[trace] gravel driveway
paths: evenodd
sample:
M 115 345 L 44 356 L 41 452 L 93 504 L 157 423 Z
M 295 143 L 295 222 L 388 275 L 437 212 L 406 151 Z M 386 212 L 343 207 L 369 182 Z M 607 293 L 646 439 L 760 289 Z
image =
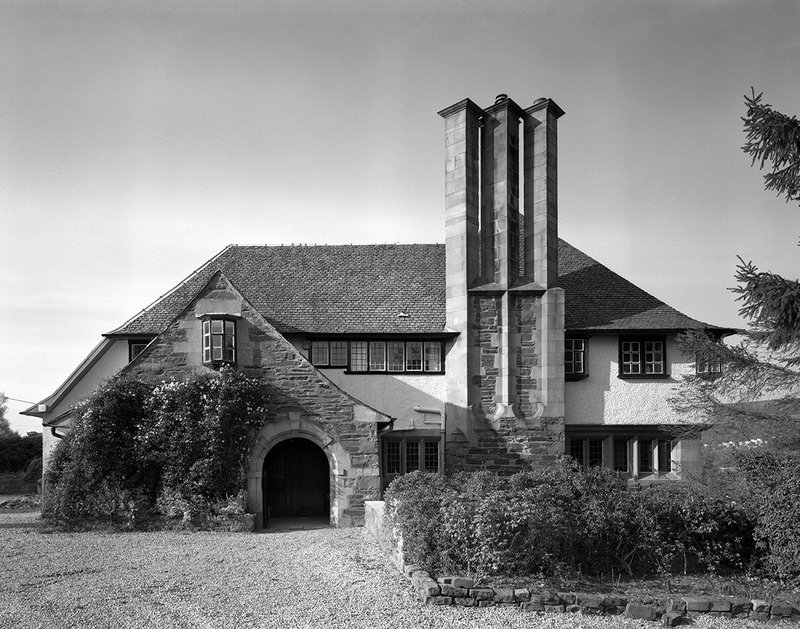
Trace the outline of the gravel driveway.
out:
M 415 599 L 407 582 L 388 564 L 363 529 L 324 529 L 256 534 L 195 533 L 44 533 L 36 513 L 0 513 L 0 627 L 24 629 L 81 627 L 136 628 L 226 628 L 275 627 L 352 628 L 477 627 L 482 629 L 514 627 L 570 628 L 657 627 L 653 622 L 565 615 L 538 615 L 511 609 L 467 609 L 423 606 Z M 700 618 L 697 627 L 764 628 L 764 624 Z

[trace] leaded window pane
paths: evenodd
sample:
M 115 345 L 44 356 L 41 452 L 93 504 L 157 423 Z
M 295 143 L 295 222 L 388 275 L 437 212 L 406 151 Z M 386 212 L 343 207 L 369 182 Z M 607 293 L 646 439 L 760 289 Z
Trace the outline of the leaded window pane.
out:
M 405 441 L 406 460 L 405 473 L 408 473 L 420 469 L 419 450 L 419 443 L 416 441 Z
M 223 321 L 219 319 L 211 320 L 211 334 L 223 334 Z
M 386 343 L 383 341 L 373 341 L 369 343 L 369 369 L 372 371 L 385 371 L 386 367 Z
M 571 440 L 569 453 L 571 457 L 575 459 L 578 464 L 582 467 L 584 466 L 584 440 Z
M 424 370 L 427 371 L 436 372 L 441 371 L 441 342 L 424 342 Z
M 325 366 L 329 364 L 329 346 L 327 341 L 313 341 L 311 350 L 312 356 L 312 364 L 320 366 Z
M 424 470 L 427 472 L 435 472 L 439 471 L 439 441 L 424 441 Z
M 403 371 L 405 367 L 405 343 L 401 341 L 390 341 L 386 343 L 387 355 L 387 366 L 389 371 Z
M 351 371 L 368 371 L 368 343 L 364 341 L 354 341 L 350 343 L 351 359 Z
M 331 341 L 329 347 L 329 358 L 331 366 L 346 366 L 348 358 L 348 350 L 346 341 Z
M 384 441 L 384 458 L 385 472 L 388 474 L 401 474 L 401 441 Z
M 587 464 L 589 467 L 598 466 L 602 466 L 603 460 L 603 439 L 589 439 L 587 447 L 588 451 L 588 460 Z
M 422 351 L 423 343 L 414 341 L 416 342 L 406 342 L 406 371 L 422 371 Z

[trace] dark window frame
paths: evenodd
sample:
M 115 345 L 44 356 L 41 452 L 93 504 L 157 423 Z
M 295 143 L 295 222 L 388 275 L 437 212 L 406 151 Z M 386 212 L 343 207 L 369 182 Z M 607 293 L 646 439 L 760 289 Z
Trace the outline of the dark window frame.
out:
M 236 365 L 238 357 L 237 332 L 237 325 L 236 318 L 230 316 L 218 315 L 208 315 L 201 318 L 201 358 L 204 365 L 209 365 L 213 367 L 224 365 Z M 222 337 L 221 344 L 222 354 L 222 358 L 217 359 L 213 358 L 214 340 L 215 335 Z M 213 333 L 213 324 L 216 320 L 222 322 L 222 333 Z M 233 342 L 232 347 L 228 348 L 227 343 L 227 338 L 232 338 Z M 232 352 L 231 358 L 226 358 L 226 353 L 229 348 Z M 232 324 L 232 333 L 228 332 L 228 323 Z M 208 347 L 206 343 L 207 336 L 209 340 Z M 208 358 L 205 351 L 208 350 Z
M 441 441 L 440 437 L 410 435 L 406 436 L 385 436 L 381 441 L 381 474 L 384 481 L 384 486 L 388 486 L 389 482 L 398 476 L 417 470 L 434 473 L 441 473 Z M 399 444 L 397 468 L 393 468 L 388 468 L 389 458 L 388 454 L 389 444 Z M 409 446 L 416 446 L 416 454 L 413 458 L 417 461 L 415 469 L 408 469 Z M 430 465 L 432 454 L 431 449 L 435 445 L 436 468 Z
M 618 337 L 618 377 L 622 379 L 665 379 L 669 377 L 666 336 L 662 335 L 627 335 Z M 661 343 L 661 372 L 647 373 L 647 355 L 656 351 L 647 351 L 647 343 Z M 626 364 L 638 365 L 638 372 L 632 373 L 624 373 Z M 639 358 L 634 361 L 630 360 L 626 361 L 625 357 L 635 355 Z M 637 348 L 630 347 L 626 348 L 624 344 L 632 344 L 637 343 Z
M 680 441 L 666 437 L 662 433 L 644 432 L 625 432 L 623 433 L 578 433 L 566 436 L 567 442 L 565 452 L 575 460 L 582 469 L 598 466 L 609 468 L 620 473 L 623 477 L 640 480 L 664 478 L 673 473 L 672 457 L 674 449 Z M 649 457 L 641 457 L 642 447 L 649 450 Z M 638 467 L 634 470 L 634 463 L 638 463 Z M 640 452 L 634 454 L 636 447 Z
M 133 361 L 146 347 L 153 339 L 128 339 L 128 362 Z M 138 351 L 134 351 L 134 346 L 142 346 Z
M 586 362 L 588 341 L 587 337 L 567 335 L 565 338 L 564 363 L 565 381 L 576 381 L 587 378 L 589 376 Z M 578 361 L 575 360 L 576 354 L 580 356 L 580 369 L 576 369 L 575 365 Z M 580 342 L 581 346 L 579 349 L 574 346 L 575 342 Z M 572 359 L 568 360 L 570 354 Z M 570 371 L 570 364 L 572 366 Z
M 439 375 L 445 373 L 445 341 L 440 339 L 377 337 L 373 338 L 331 339 L 320 338 L 312 339 L 309 349 L 309 360 L 313 366 L 321 369 L 334 368 L 342 369 L 348 374 L 397 375 Z M 331 343 L 347 343 L 347 365 L 331 363 Z M 390 344 L 403 343 L 402 370 L 392 368 Z M 378 344 L 383 344 L 383 359 L 382 368 L 372 368 L 371 349 Z M 409 358 L 409 344 L 419 344 L 419 368 L 409 368 L 415 366 L 417 361 L 410 365 Z M 323 361 L 315 356 L 315 345 L 320 346 L 324 344 L 327 348 L 327 358 Z M 435 363 L 428 358 L 436 355 L 434 348 L 438 348 L 438 369 L 428 369 L 429 364 Z M 353 368 L 354 354 L 359 362 L 365 368 Z M 358 344 L 357 352 L 353 352 L 354 344 Z M 430 348 L 432 353 L 427 353 Z
M 695 359 L 695 375 L 711 379 L 716 378 L 722 375 L 722 359 L 707 360 L 703 360 L 696 356 Z

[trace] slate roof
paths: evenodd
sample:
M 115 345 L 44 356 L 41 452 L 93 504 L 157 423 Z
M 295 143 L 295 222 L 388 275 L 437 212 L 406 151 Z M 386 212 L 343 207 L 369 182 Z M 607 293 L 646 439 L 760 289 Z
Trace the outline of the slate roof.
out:
M 220 270 L 269 322 L 284 334 L 302 333 L 319 334 L 408 334 L 445 332 L 445 248 L 442 244 L 380 245 L 294 246 L 229 246 L 168 293 L 108 335 L 157 334 L 167 326 L 191 301 L 216 271 Z M 566 242 L 559 239 L 559 285 L 566 290 L 566 329 L 599 331 L 676 330 L 690 328 L 723 329 L 687 317 L 631 283 Z

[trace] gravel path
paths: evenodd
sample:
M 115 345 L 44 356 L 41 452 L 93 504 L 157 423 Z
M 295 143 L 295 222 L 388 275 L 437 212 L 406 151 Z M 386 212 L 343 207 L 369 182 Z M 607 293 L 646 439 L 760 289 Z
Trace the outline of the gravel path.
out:
M 534 627 L 548 629 L 654 627 L 659 625 L 624 619 L 523 613 L 514 609 L 470 609 L 424 606 L 415 599 L 407 582 L 384 558 L 363 529 L 325 529 L 257 534 L 191 533 L 44 533 L 37 513 L 0 513 L 0 627 L 20 629 L 45 628 L 251 628 L 365 628 L 464 627 L 497 628 Z M 696 626 L 747 629 L 765 626 L 758 622 L 701 619 Z

